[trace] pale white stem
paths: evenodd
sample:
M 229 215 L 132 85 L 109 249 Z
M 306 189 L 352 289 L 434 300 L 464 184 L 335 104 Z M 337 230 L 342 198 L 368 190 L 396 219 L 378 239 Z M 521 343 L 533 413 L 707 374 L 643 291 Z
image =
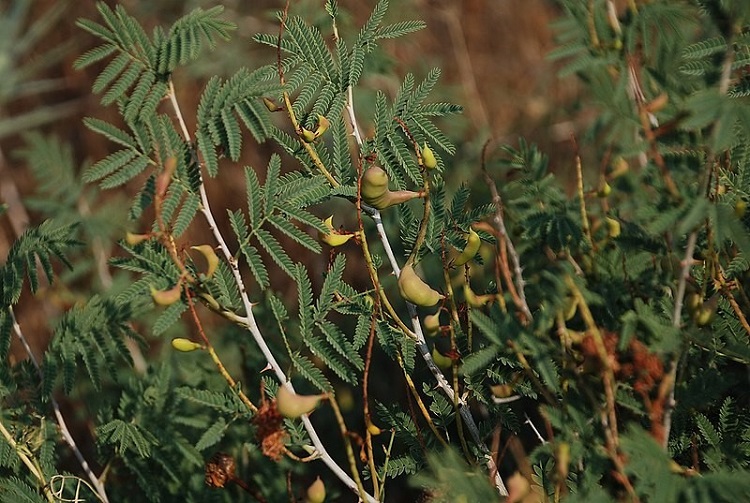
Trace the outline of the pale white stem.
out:
M 532 429 L 536 435 L 538 439 L 542 444 L 546 444 L 547 442 L 540 433 L 539 431 L 531 420 L 527 414 L 525 414 L 526 419 L 525 423 L 529 425 Z
M 245 326 L 250 332 L 272 370 L 282 385 L 294 393 L 294 388 L 271 351 L 258 326 L 252 311 L 253 305 L 250 301 L 247 292 L 237 261 L 230 251 L 228 246 L 219 229 L 211 209 L 203 180 L 201 180 L 200 187 L 201 206 L 200 210 L 229 265 L 239 290 L 242 303 L 246 313 L 245 317 L 236 317 L 244 322 Z M 327 451 L 308 416 L 304 415 L 301 420 L 320 458 L 341 481 L 355 493 L 359 492 L 357 485 L 353 479 L 340 467 Z M 170 100 L 178 120 L 185 140 L 190 142 L 191 138 L 181 113 L 175 94 L 173 85 L 170 80 Z M 368 503 L 378 503 L 376 499 L 367 494 Z
M 406 302 L 408 312 L 416 340 L 417 349 L 431 372 L 438 386 L 452 403 L 457 403 L 459 412 L 474 441 L 482 451 L 490 474 L 494 474 L 494 483 L 500 495 L 507 496 L 508 492 L 499 473 L 493 456 L 481 438 L 480 434 L 472 415 L 463 397 L 459 396 L 456 401 L 454 390 L 443 373 L 435 363 L 425 339 L 415 305 Z M 380 211 L 367 205 L 363 205 L 363 209 L 375 222 L 377 232 L 396 279 L 400 276 L 401 270 L 384 227 Z M 348 97 L 346 107 L 348 117 L 357 145 L 361 148 L 363 141 L 357 121 L 354 107 L 352 86 L 349 86 L 347 93 Z
M 53 395 L 49 396 L 61 434 L 64 440 L 69 446 L 73 452 L 82 469 L 86 474 L 93 487 L 98 498 L 105 503 L 109 502 L 104 485 L 94 474 L 78 447 L 70 432 L 60 408 L 59 404 Z M 11 318 L 14 332 L 19 339 L 28 355 L 30 360 L 38 372 L 40 379 L 43 379 L 43 375 L 42 370 L 31 348 L 18 323 L 12 306 L 8 307 Z

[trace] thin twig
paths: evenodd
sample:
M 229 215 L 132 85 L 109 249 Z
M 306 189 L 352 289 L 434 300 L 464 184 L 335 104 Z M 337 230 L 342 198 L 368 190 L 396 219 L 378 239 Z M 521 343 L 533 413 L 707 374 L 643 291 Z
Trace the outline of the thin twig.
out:
M 82 469 L 89 479 L 95 489 L 95 493 L 99 499 L 105 503 L 109 501 L 103 484 L 94 474 L 72 436 L 57 401 L 51 394 L 50 399 L 58 426 L 65 442 L 69 445 Z M 40 379 L 43 380 L 43 372 L 31 348 L 18 323 L 12 306 L 8 306 L 8 310 L 10 314 L 14 332 L 21 342 L 28 355 L 30 360 L 36 369 Z
M 250 332 L 272 370 L 282 385 L 294 393 L 294 388 L 271 351 L 253 315 L 253 305 L 249 299 L 247 291 L 239 269 L 239 264 L 231 252 L 219 228 L 212 212 L 204 183 L 201 178 L 199 189 L 201 204 L 200 211 L 214 236 L 224 257 L 229 265 L 240 294 L 240 298 L 246 314 L 245 317 L 237 317 L 237 321 Z M 310 420 L 308 416 L 304 415 L 301 420 L 311 440 L 321 459 L 338 478 L 349 488 L 358 492 L 357 484 L 337 463 L 327 451 Z M 185 141 L 191 143 L 191 136 L 184 122 L 179 104 L 174 94 L 174 87 L 170 86 L 170 101 L 181 128 Z M 368 503 L 375 503 L 377 500 L 368 494 L 365 494 Z
M 416 339 L 417 350 L 435 379 L 437 385 L 450 401 L 454 402 L 454 393 L 452 387 L 441 370 L 437 366 L 433 360 L 422 329 L 416 308 L 413 304 L 406 302 L 408 312 Z M 493 456 L 483 441 L 466 401 L 459 395 L 458 400 L 458 411 L 473 439 L 481 451 L 486 463 L 489 472 L 495 474 L 494 482 L 498 491 L 501 496 L 507 496 L 507 489 L 497 470 Z M 387 258 L 396 278 L 400 276 L 401 270 L 384 227 L 380 211 L 367 205 L 362 205 L 362 209 L 373 219 L 382 245 Z M 351 126 L 355 132 L 355 138 L 361 148 L 362 140 L 357 124 L 352 98 L 351 88 L 348 93 L 350 97 L 346 106 Z
M 504 220 L 504 204 L 496 185 L 486 168 L 486 154 L 490 141 L 485 143 L 482 152 L 482 163 L 481 165 L 484 178 L 490 190 L 495 211 L 493 217 L 493 224 L 500 240 L 504 242 L 504 247 L 500 247 L 500 251 L 507 250 L 512 262 L 515 281 L 515 293 L 514 300 L 523 313 L 526 317 L 527 321 L 532 321 L 533 317 L 526 298 L 525 291 L 525 283 L 520 258 L 512 241 L 508 235 Z M 509 282 L 509 289 L 514 283 Z
M 687 281 L 690 275 L 690 268 L 693 263 L 693 258 L 697 237 L 697 231 L 693 231 L 688 237 L 685 254 L 682 264 L 675 300 L 675 305 L 672 320 L 672 326 L 679 329 Z M 669 387 L 668 399 L 664 406 L 665 407 L 663 423 L 664 437 L 661 445 L 667 450 L 671 429 L 672 415 L 675 405 L 675 391 L 678 362 L 682 354 L 678 353 L 672 359 L 669 372 L 665 378 Z M 728 48 L 723 60 L 719 91 L 723 96 L 728 90 L 731 77 L 731 70 L 735 55 L 730 40 L 727 44 Z M 707 165 L 708 170 L 705 176 L 704 187 L 709 188 L 711 175 L 716 154 L 712 153 L 708 156 Z

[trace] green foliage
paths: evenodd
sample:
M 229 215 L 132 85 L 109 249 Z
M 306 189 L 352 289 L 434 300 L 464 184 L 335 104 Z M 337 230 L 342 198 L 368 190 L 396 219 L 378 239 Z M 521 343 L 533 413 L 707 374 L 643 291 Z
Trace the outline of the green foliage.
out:
M 562 76 L 579 76 L 588 91 L 580 106 L 598 109 L 587 131 L 576 136 L 573 183 L 566 183 L 539 147 L 520 139 L 516 145 L 486 146 L 476 164 L 491 175 L 489 202 L 468 183 L 455 188 L 443 180 L 450 160 L 460 150 L 440 127 L 460 106 L 431 100 L 441 69 L 407 74 L 393 93 L 373 92 L 370 116 L 359 114 L 354 105 L 382 41 L 423 29 L 422 21 L 387 22 L 388 1 L 380 0 L 362 27 L 351 31 L 335 0 L 326 1 L 317 18 L 280 12 L 278 33 L 255 34 L 274 64 L 209 77 L 192 112 L 172 77 L 229 37 L 234 28 L 219 8 L 197 9 L 150 34 L 122 7 L 98 3 L 100 21 L 77 21 L 99 44 L 76 59 L 79 68 L 102 65 L 91 87 L 122 119 L 118 123 L 87 117 L 86 126 L 112 143 L 112 153 L 81 169 L 71 148 L 54 138 L 30 133 L 16 158 L 24 160 L 40 183 L 36 197 L 26 202 L 46 220 L 13 242 L 0 269 L 0 500 L 52 501 L 53 476 L 72 470 L 103 500 L 237 501 L 245 487 L 257 500 L 285 501 L 298 498 L 314 470 L 333 468 L 324 475 L 331 500 L 354 490 L 367 502 L 386 501 L 409 482 L 430 501 L 498 501 L 506 483 L 516 501 L 745 501 L 749 497 L 750 423 L 745 388 L 749 360 L 747 290 L 750 222 L 744 212 L 750 195 L 747 84 L 750 12 L 743 2 L 631 2 L 621 13 L 606 1 L 561 0 L 560 46 L 551 57 L 563 60 Z M 362 170 L 377 163 L 389 174 L 388 190 L 419 190 L 419 197 L 382 213 L 362 201 Z M 435 308 L 410 305 L 402 297 L 391 271 L 414 265 L 425 286 L 441 293 Z M 46 308 L 51 337 L 38 361 L 16 312 L 37 301 Z M 256 142 L 272 142 L 285 155 L 271 153 L 265 168 L 241 170 L 248 147 L 242 124 Z M 307 417 L 281 419 L 287 380 L 318 407 Z M 242 181 L 245 202 L 236 207 L 206 186 L 222 179 Z M 75 419 L 86 425 L 69 440 L 59 399 L 81 406 Z M 86 440 L 88 463 L 67 464 L 60 433 L 69 444 Z M 455 265 L 471 229 L 481 237 L 481 248 L 466 265 Z M 90 183 L 118 190 L 131 199 L 129 212 L 114 198 L 105 206 Z M 106 268 L 108 243 L 123 236 L 124 224 L 143 233 L 128 232 Z M 428 144 L 437 157 L 437 170 L 420 165 L 422 147 Z M 10 345 L 17 337 L 30 359 L 19 362 Z M 194 347 L 164 342 L 168 333 L 195 341 Z M 57 261 L 73 271 L 59 281 Z M 334 213 L 337 229 L 320 218 Z M 308 455 L 323 462 L 293 462 Z

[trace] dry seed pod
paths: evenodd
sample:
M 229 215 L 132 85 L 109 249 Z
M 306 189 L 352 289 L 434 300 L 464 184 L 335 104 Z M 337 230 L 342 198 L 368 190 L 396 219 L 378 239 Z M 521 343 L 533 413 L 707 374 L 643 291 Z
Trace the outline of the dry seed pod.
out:
M 340 234 L 335 230 L 333 226 L 332 221 L 333 216 L 329 216 L 324 222 L 325 226 L 329 229 L 329 232 L 325 234 L 321 232 L 318 233 L 319 240 L 333 247 L 341 246 L 352 238 L 355 234 Z
M 440 293 L 433 289 L 418 276 L 411 265 L 407 265 L 402 270 L 398 280 L 398 286 L 401 294 L 404 299 L 411 303 L 419 306 L 428 307 L 433 306 L 439 302 L 442 297 Z
M 377 209 L 381 210 L 393 205 L 400 204 L 415 198 L 422 197 L 420 193 L 406 190 L 400 191 L 390 191 L 388 187 L 389 179 L 387 173 L 381 168 L 377 166 L 372 166 L 363 173 L 361 193 L 363 201 L 367 204 Z
M 297 418 L 314 410 L 325 395 L 298 395 L 282 385 L 279 388 L 276 397 L 276 404 L 278 412 L 283 416 L 290 419 Z
M 172 347 L 177 351 L 186 352 L 190 352 L 194 351 L 198 349 L 202 349 L 205 347 L 200 344 L 185 338 L 174 338 L 171 342 Z
M 326 496 L 326 492 L 324 484 L 320 478 L 321 477 L 317 477 L 315 481 L 307 488 L 306 495 L 306 503 L 324 503 Z
M 168 306 L 180 300 L 181 296 L 181 287 L 179 283 L 172 288 L 167 290 L 157 290 L 153 287 L 150 288 L 152 297 L 156 305 Z
M 433 152 L 425 142 L 421 152 L 422 163 L 425 168 L 431 170 L 437 167 L 437 160 Z
M 204 257 L 207 263 L 207 269 L 205 274 L 207 278 L 211 278 L 217 268 L 219 263 L 219 259 L 213 247 L 209 245 L 205 244 L 204 245 L 192 246 L 191 249 L 195 250 L 201 253 Z
M 465 264 L 475 256 L 481 245 L 481 240 L 478 234 L 470 226 L 469 232 L 466 237 L 467 244 L 460 254 L 454 262 L 454 265 L 461 266 Z

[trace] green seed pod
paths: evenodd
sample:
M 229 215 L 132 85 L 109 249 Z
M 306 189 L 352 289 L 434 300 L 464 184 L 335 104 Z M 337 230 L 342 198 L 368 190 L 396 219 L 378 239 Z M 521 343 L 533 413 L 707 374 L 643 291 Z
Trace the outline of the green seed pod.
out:
M 425 142 L 421 152 L 422 163 L 425 168 L 431 170 L 437 167 L 437 160 L 433 152 Z
M 380 210 L 396 204 L 400 204 L 407 201 L 421 196 L 421 193 L 410 191 L 390 191 L 388 187 L 389 179 L 387 173 L 381 168 L 377 166 L 372 166 L 363 173 L 361 193 L 363 201 L 367 204 Z
M 309 130 L 301 126 L 300 125 L 300 129 L 298 131 L 298 135 L 307 143 L 311 143 L 316 139 L 316 135 L 315 132 Z
M 125 239 L 126 243 L 131 246 L 135 246 L 149 239 L 151 235 L 147 234 L 135 234 L 127 231 Z
M 612 191 L 611 187 L 605 180 L 602 185 L 600 187 L 597 192 L 597 196 L 601 198 L 605 198 L 610 195 L 611 191 Z
M 739 218 L 743 218 L 745 214 L 747 209 L 747 202 L 741 199 L 738 199 L 735 204 L 734 207 L 734 211 L 735 215 Z
M 440 293 L 433 289 L 418 276 L 411 265 L 407 265 L 402 270 L 398 280 L 398 284 L 401 295 L 407 301 L 419 306 L 428 307 L 433 306 L 439 302 L 442 297 Z
M 459 266 L 466 264 L 469 260 L 473 259 L 477 252 L 478 252 L 481 245 L 481 240 L 478 234 L 470 226 L 469 232 L 466 237 L 467 244 L 460 254 L 454 262 L 454 265 Z
M 284 417 L 293 419 L 312 412 L 318 405 L 320 401 L 325 395 L 299 395 L 291 391 L 283 385 L 279 387 L 276 397 L 276 403 L 278 412 Z
M 279 106 L 276 102 L 269 98 L 263 96 L 262 100 L 267 109 L 271 112 L 278 112 L 283 110 L 283 107 Z
M 434 347 L 431 354 L 433 360 L 439 369 L 446 371 L 452 368 L 453 361 L 450 357 L 442 355 L 438 350 Z
M 326 496 L 326 492 L 324 484 L 320 478 L 321 477 L 317 477 L 315 481 L 307 488 L 306 495 L 306 503 L 324 503 Z
M 604 220 L 606 220 L 608 235 L 611 238 L 617 238 L 621 233 L 621 225 L 619 221 L 613 218 L 608 217 Z
M 213 247 L 207 244 L 202 245 L 194 246 L 190 248 L 201 253 L 204 257 L 207 263 L 207 269 L 205 274 L 207 278 L 211 278 L 216 270 L 219 263 L 219 259 Z
M 330 126 L 330 122 L 325 116 L 318 114 L 318 125 L 314 133 L 316 139 L 317 138 L 324 134 Z
M 173 288 L 166 290 L 157 290 L 153 287 L 151 287 L 151 295 L 155 303 L 156 304 L 162 306 L 168 306 L 180 300 L 182 290 L 180 284 L 176 284 Z
M 425 316 L 423 320 L 423 324 L 425 331 L 425 335 L 433 337 L 440 333 L 440 311 L 433 314 Z
M 318 232 L 318 239 L 332 247 L 341 246 L 352 238 L 355 234 L 339 234 L 333 226 L 332 221 L 333 216 L 329 216 L 324 222 L 325 226 L 329 229 L 329 233 Z
M 200 344 L 185 338 L 174 338 L 171 342 L 172 347 L 177 351 L 186 352 L 190 352 L 194 351 L 198 349 L 202 349 L 205 347 Z

